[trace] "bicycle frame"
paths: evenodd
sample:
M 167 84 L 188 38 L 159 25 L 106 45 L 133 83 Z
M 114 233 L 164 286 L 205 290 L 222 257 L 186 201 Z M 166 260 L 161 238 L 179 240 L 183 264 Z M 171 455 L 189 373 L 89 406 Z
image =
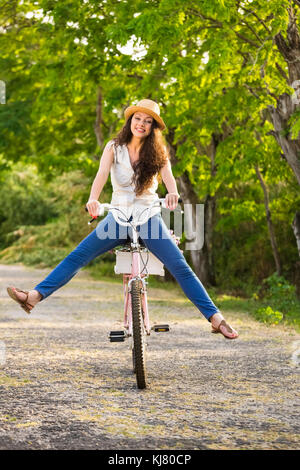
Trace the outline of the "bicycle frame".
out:
M 124 328 L 126 329 L 128 336 L 132 336 L 132 322 L 131 307 L 130 286 L 133 280 L 139 280 L 142 284 L 141 294 L 142 302 L 142 306 L 144 326 L 147 335 L 150 335 L 151 328 L 150 327 L 150 322 L 148 310 L 147 294 L 146 283 L 145 279 L 148 275 L 141 275 L 140 263 L 140 259 L 139 252 L 140 246 L 137 239 L 137 233 L 133 230 L 132 254 L 132 271 L 130 275 L 124 274 L 123 277 L 124 299 Z
M 147 387 L 147 373 L 145 357 L 146 345 L 145 336 L 150 334 L 152 329 L 157 332 L 169 331 L 169 325 L 154 325 L 151 329 L 148 309 L 146 281 L 149 274 L 157 274 L 164 275 L 163 265 L 155 256 L 150 254 L 150 264 L 148 251 L 146 248 L 148 268 L 146 268 L 142 255 L 144 251 L 139 242 L 139 236 L 137 227 L 145 223 L 148 219 L 142 221 L 129 218 L 124 214 L 120 208 L 113 207 L 109 204 L 99 204 L 99 215 L 103 215 L 105 208 L 115 210 L 117 214 L 115 218 L 120 225 L 132 227 L 132 240 L 130 244 L 131 264 L 130 269 L 128 256 L 121 253 L 129 251 L 125 249 L 121 250 L 117 250 L 117 262 L 115 268 L 115 272 L 119 274 L 123 273 L 124 313 L 124 331 L 111 331 L 109 337 L 111 342 L 117 342 L 124 341 L 126 337 L 130 337 L 133 365 L 133 370 L 136 375 L 137 384 L 138 388 L 143 389 Z M 165 199 L 157 199 L 154 203 L 143 210 L 139 217 L 146 211 L 154 207 L 157 202 L 161 205 Z M 118 210 L 125 219 L 119 219 Z M 141 271 L 141 259 L 145 267 Z
M 147 335 L 150 335 L 151 330 L 149 317 L 147 295 L 146 280 L 149 274 L 141 274 L 140 259 L 140 251 L 141 247 L 138 240 L 137 226 L 142 224 L 142 222 L 137 223 L 129 221 L 119 208 L 114 207 L 109 204 L 101 204 L 99 215 L 103 215 L 105 209 L 118 210 L 125 219 L 125 223 L 120 221 L 119 217 L 117 217 L 119 224 L 125 226 L 131 225 L 132 229 L 132 234 L 131 251 L 132 255 L 131 270 L 131 274 L 123 274 L 124 307 L 124 327 L 128 336 L 132 336 L 132 321 L 131 304 L 130 287 L 133 280 L 138 280 L 142 285 L 141 291 L 142 309 L 144 325 L 145 331 Z M 160 207 L 166 199 L 162 198 L 157 200 L 140 214 L 140 217 L 144 211 L 149 211 L 159 203 Z

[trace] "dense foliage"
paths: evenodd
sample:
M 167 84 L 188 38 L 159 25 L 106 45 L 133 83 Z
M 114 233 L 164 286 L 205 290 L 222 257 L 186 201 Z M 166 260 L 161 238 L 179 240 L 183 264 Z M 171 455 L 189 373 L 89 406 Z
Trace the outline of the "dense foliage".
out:
M 292 224 L 300 205 L 300 97 L 297 93 L 300 77 L 299 1 L 283 0 L 228 0 L 62 0 L 12 1 L 0 0 L 0 79 L 6 83 L 6 104 L 0 104 L 0 212 L 2 259 L 26 238 L 26 226 L 36 234 L 34 243 L 38 244 L 41 227 L 53 227 L 63 219 L 63 211 L 78 210 L 72 187 L 74 173 L 82 179 L 81 205 L 87 195 L 104 145 L 119 129 L 123 122 L 123 111 L 126 106 L 145 97 L 157 100 L 168 128 L 165 133 L 179 187 L 186 202 L 205 203 L 206 243 L 201 253 L 186 253 L 198 274 L 209 284 L 213 284 L 234 293 L 248 294 L 275 272 L 293 284 L 300 283 L 299 253 Z M 55 262 L 62 253 L 61 248 L 78 240 L 83 233 L 78 222 L 72 229 L 78 234 L 73 238 L 65 231 L 64 236 L 52 239 L 48 256 L 44 239 L 45 264 L 51 264 L 49 252 L 56 246 Z M 69 187 L 64 192 L 51 187 L 60 176 Z M 43 248 L 36 260 L 43 261 Z M 21 229 L 18 239 L 11 234 Z

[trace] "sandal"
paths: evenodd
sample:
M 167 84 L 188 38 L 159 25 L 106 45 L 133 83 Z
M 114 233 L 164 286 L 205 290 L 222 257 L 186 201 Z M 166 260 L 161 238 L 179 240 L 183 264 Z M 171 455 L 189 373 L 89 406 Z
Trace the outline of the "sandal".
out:
M 220 323 L 217 328 L 213 327 L 211 332 L 217 334 L 217 333 L 221 333 L 226 339 L 235 339 L 239 336 L 238 335 L 234 337 L 229 337 L 224 334 L 221 330 L 220 327 L 224 325 L 228 333 L 234 333 L 234 330 L 230 327 L 229 323 L 228 325 L 224 319 L 220 322 Z
M 34 306 L 28 303 L 28 297 L 29 293 L 28 291 L 24 291 L 14 287 L 8 287 L 7 290 L 9 296 L 18 303 L 19 303 L 22 308 L 26 311 L 26 313 L 30 314 L 31 310 L 35 307 Z M 26 294 L 26 299 L 23 301 L 22 301 L 16 296 L 16 292 L 18 292 Z

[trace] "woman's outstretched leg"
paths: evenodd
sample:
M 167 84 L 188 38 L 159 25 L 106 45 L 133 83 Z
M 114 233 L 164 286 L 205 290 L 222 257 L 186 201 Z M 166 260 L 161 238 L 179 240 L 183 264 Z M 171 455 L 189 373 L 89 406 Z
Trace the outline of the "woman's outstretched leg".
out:
M 160 216 L 153 216 L 147 223 L 140 227 L 140 235 L 151 252 L 161 260 L 180 285 L 186 295 L 206 318 L 211 322 L 214 333 L 220 332 L 227 338 L 233 339 L 238 336 L 237 332 L 230 327 L 225 321 L 220 311 L 213 302 L 199 279 L 189 266 L 181 252 L 172 238 L 168 229 Z
M 28 292 L 12 287 L 8 288 L 9 295 L 15 300 L 20 303 L 22 307 L 26 310 L 26 304 L 29 311 L 40 301 L 44 299 L 71 280 L 77 272 L 95 258 L 120 244 L 119 227 L 110 213 L 98 224 L 96 229 L 92 232 L 63 260 L 59 264 L 47 277 Z

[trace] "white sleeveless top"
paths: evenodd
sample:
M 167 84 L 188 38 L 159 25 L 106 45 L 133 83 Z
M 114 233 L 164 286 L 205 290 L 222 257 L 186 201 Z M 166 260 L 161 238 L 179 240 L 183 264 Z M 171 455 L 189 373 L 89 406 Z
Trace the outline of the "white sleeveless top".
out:
M 157 175 L 153 179 L 152 185 L 145 190 L 142 194 L 137 196 L 135 193 L 135 187 L 132 180 L 134 173 L 131 163 L 128 149 L 126 145 L 118 146 L 114 145 L 114 141 L 110 140 L 107 145 L 108 150 L 113 145 L 114 157 L 110 172 L 113 189 L 111 204 L 123 211 L 127 218 L 131 216 L 138 221 L 139 219 L 145 223 L 148 219 L 161 211 L 160 207 L 154 207 L 149 210 L 144 210 L 155 201 L 159 199 L 156 192 L 158 185 Z M 117 212 L 120 217 L 120 212 L 112 210 L 111 211 L 116 221 Z

